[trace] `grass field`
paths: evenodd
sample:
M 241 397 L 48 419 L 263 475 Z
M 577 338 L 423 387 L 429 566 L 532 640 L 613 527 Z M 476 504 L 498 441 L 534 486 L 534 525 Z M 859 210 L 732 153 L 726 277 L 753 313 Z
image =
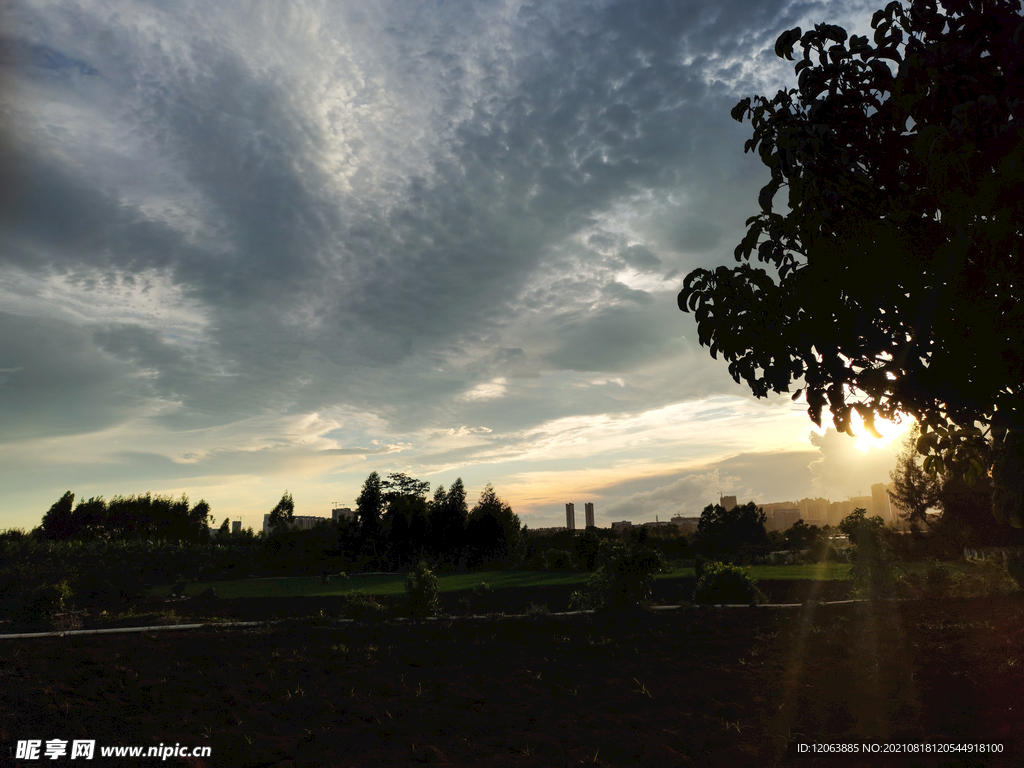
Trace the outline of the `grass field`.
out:
M 405 574 L 376 574 L 372 575 L 355 575 L 345 579 L 335 577 L 325 585 L 319 576 L 266 578 L 192 583 L 187 586 L 186 594 L 193 596 L 212 586 L 220 598 L 281 597 L 297 596 L 312 597 L 352 594 L 379 595 L 392 595 L 404 593 Z M 496 571 L 477 573 L 442 575 L 438 577 L 439 591 L 443 593 L 467 590 L 483 582 L 495 590 L 510 587 L 550 586 L 555 585 L 584 585 L 590 574 L 579 572 L 518 571 Z M 778 566 L 752 566 L 750 572 L 755 579 L 770 579 L 793 580 L 797 579 L 832 580 L 846 578 L 849 564 L 829 564 Z M 669 579 L 694 578 L 694 568 L 677 568 L 658 576 L 658 580 Z M 170 584 L 152 589 L 150 597 L 167 597 L 170 593 Z

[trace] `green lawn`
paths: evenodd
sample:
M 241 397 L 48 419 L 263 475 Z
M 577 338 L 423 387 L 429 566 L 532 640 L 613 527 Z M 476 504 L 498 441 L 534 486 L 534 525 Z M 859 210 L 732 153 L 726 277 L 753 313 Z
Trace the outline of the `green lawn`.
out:
M 319 596 L 351 594 L 388 595 L 404 593 L 405 574 L 386 574 L 382 575 L 352 576 L 344 580 L 335 576 L 330 583 L 324 584 L 319 576 L 267 578 L 191 583 L 185 593 L 193 597 L 209 587 L 215 588 L 220 598 L 255 597 Z M 497 590 L 507 587 L 518 587 L 585 584 L 589 577 L 588 573 L 531 571 L 497 571 L 476 573 L 443 575 L 438 577 L 439 592 L 450 592 L 467 590 L 482 582 Z M 752 566 L 750 572 L 755 579 L 806 579 L 829 580 L 845 578 L 850 565 L 833 563 L 820 565 Z M 677 568 L 656 578 L 663 579 L 694 578 L 694 568 Z M 149 594 L 154 597 L 167 597 L 170 593 L 170 584 L 153 588 Z

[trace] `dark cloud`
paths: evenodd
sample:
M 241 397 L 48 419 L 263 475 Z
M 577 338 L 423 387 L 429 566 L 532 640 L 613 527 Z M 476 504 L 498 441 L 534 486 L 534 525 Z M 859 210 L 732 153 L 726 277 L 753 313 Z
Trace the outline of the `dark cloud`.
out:
M 374 414 L 376 435 L 355 429 L 335 451 L 363 450 L 377 436 L 482 424 L 498 446 L 554 418 L 654 409 L 673 402 L 737 390 L 720 365 L 692 344 L 692 319 L 674 307 L 678 281 L 693 267 L 728 261 L 764 178 L 759 162 L 740 150 L 750 131 L 728 117 L 735 100 L 756 91 L 771 93 L 792 71 L 770 52 L 777 34 L 810 16 L 823 20 L 861 5 L 783 0 L 555 2 L 402 3 L 180 6 L 113 2 L 112 9 L 82 0 L 56 6 L 31 0 L 7 11 L 0 58 L 4 79 L 5 134 L 0 141 L 0 274 L 35 291 L 0 304 L 8 313 L 0 423 L 4 440 L 93 430 L 138 419 L 173 434 L 235 424 L 248 440 L 251 418 L 345 411 Z M 119 306 L 126 290 L 138 299 L 152 279 L 152 302 L 179 301 L 183 308 L 173 316 Z M 614 373 L 622 383 L 600 387 L 579 379 L 586 372 Z M 20 313 L 75 319 L 75 324 L 14 316 Z M 202 465 L 236 471 L 227 459 Z
M 98 71 L 84 61 L 70 57 L 45 45 L 34 44 L 25 40 L 14 38 L 0 37 L 0 67 L 7 66 L 16 66 L 55 71 L 68 70 L 74 70 L 83 75 L 97 75 Z
M 53 320 L 15 316 L 0 311 L 0 440 L 7 442 L 42 437 L 79 434 L 101 430 L 119 423 L 143 402 L 126 377 L 134 369 L 110 358 L 92 343 L 91 334 L 67 323 Z

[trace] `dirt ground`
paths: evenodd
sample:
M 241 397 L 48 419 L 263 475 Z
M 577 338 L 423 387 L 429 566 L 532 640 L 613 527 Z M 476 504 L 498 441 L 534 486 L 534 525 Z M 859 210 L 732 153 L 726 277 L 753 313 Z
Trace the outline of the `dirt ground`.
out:
M 404 766 L 426 763 L 466 766 L 597 766 L 928 765 L 1017 765 L 1023 762 L 1024 598 L 1016 595 L 964 600 L 814 606 L 786 609 L 689 609 L 616 615 L 590 615 L 334 624 L 328 618 L 257 629 L 181 631 L 0 641 L 0 764 L 33 765 L 13 758 L 14 743 L 20 739 L 88 738 L 100 745 L 211 745 L 213 756 L 205 760 L 171 758 L 167 764 L 202 766 Z M 999 740 L 1015 749 L 998 760 L 954 755 L 906 757 L 798 757 L 796 743 L 973 743 Z M 106 763 L 119 766 L 159 762 L 122 758 Z

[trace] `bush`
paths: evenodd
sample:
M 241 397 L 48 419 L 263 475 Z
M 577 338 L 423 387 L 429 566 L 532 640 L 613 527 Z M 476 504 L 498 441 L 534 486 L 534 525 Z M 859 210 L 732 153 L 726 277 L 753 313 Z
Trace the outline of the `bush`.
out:
M 1019 591 L 1019 585 L 1011 576 L 1006 565 L 999 558 L 968 558 L 964 574 L 958 574 L 950 591 L 950 595 L 956 597 L 967 597 L 994 594 L 1007 594 Z
M 696 585 L 692 602 L 703 604 L 755 604 L 765 602 L 765 597 L 756 585 L 756 581 L 749 575 L 749 569 L 717 562 L 704 563 L 702 575 Z
M 385 607 L 372 597 L 366 595 L 356 594 L 348 597 L 343 610 L 343 614 L 346 618 L 350 618 L 360 620 L 371 620 L 382 616 L 385 612 Z
M 421 617 L 436 615 L 440 609 L 438 594 L 437 579 L 426 562 L 421 560 L 407 576 L 405 584 L 405 591 L 409 601 L 409 610 L 412 615 Z
M 1019 588 L 1024 589 L 1024 553 L 1016 552 L 1008 557 L 1007 562 L 1007 571 L 1017 584 Z
M 635 608 L 650 597 L 655 574 L 665 570 L 664 559 L 660 552 L 637 541 L 628 546 L 615 542 L 604 542 L 598 559 L 599 565 L 592 575 L 584 591 L 573 591 L 570 600 L 570 607 L 617 609 Z
M 486 582 L 480 582 L 465 592 L 459 600 L 465 614 L 470 615 L 481 608 L 481 606 L 487 602 L 489 597 L 493 594 L 493 590 Z
M 842 532 L 848 535 L 851 543 L 850 551 L 851 567 L 848 576 L 856 584 L 858 592 L 872 600 L 893 596 L 899 590 L 899 581 L 896 571 L 896 560 L 883 520 L 877 516 L 867 517 L 865 509 L 857 509 L 841 521 L 839 527 Z
M 65 607 L 66 601 L 70 599 L 72 592 L 65 580 L 55 584 L 38 585 L 26 595 L 21 612 L 23 617 L 30 620 L 39 620 L 48 619 Z
M 566 571 L 570 571 L 574 569 L 572 555 L 571 551 L 555 549 L 549 549 L 543 553 L 543 558 L 544 568 L 548 570 Z

